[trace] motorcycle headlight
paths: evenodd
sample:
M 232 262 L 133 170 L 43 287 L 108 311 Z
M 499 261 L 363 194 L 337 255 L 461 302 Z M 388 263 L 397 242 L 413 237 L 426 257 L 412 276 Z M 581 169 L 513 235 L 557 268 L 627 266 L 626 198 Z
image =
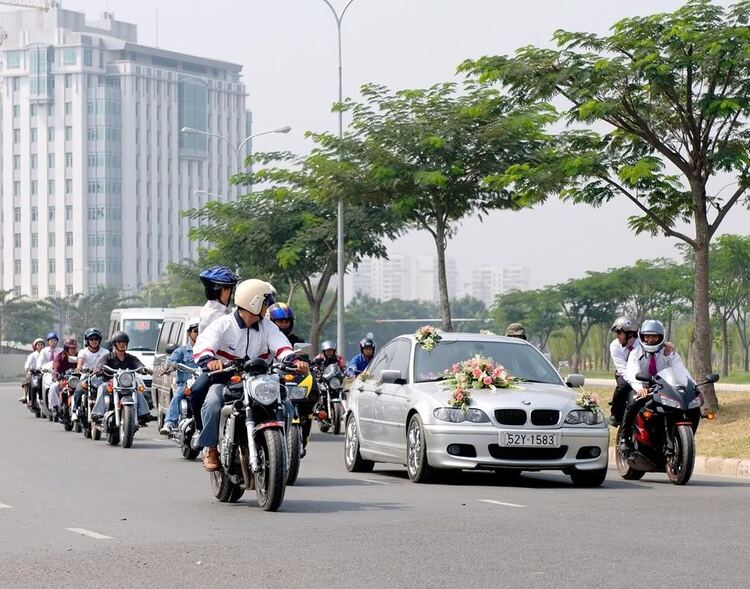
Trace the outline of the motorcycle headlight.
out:
M 570 425 L 579 425 L 583 424 L 588 425 L 596 425 L 602 423 L 604 420 L 603 416 L 600 411 L 596 410 L 596 411 L 576 409 L 577 410 L 571 410 L 567 415 L 564 423 Z
M 329 385 L 331 389 L 340 389 L 342 385 L 342 382 L 340 378 L 336 377 L 332 377 L 329 382 Z
M 487 415 L 481 410 L 472 408 L 465 412 L 461 409 L 448 407 L 441 407 L 435 409 L 433 412 L 434 417 L 439 420 L 454 423 L 461 423 L 465 421 L 469 421 L 473 423 L 485 423 L 490 421 Z
M 697 395 L 688 405 L 688 409 L 693 409 L 698 408 L 703 405 L 703 399 L 701 395 Z
M 665 406 L 680 409 L 683 407 L 683 404 L 678 401 L 671 398 L 665 395 L 659 395 L 656 401 Z
M 299 386 L 293 385 L 287 385 L 286 389 L 289 399 L 294 400 L 302 400 L 306 398 L 308 391 L 306 387 Z
M 68 379 L 68 387 L 74 389 L 78 386 L 80 380 L 79 377 L 78 377 L 73 376 Z
M 250 396 L 259 403 L 265 405 L 270 405 L 276 401 L 280 392 L 280 386 L 278 380 L 273 379 L 270 375 L 256 377 L 250 384 Z
M 129 372 L 124 372 L 119 375 L 118 380 L 118 386 L 122 388 L 129 388 L 133 387 L 134 381 L 134 375 Z

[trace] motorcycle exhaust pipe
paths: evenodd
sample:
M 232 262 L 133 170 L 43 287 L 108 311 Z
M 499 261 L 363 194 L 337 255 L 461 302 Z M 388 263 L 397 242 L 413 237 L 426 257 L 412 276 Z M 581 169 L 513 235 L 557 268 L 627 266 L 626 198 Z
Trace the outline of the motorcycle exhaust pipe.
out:
M 244 453 L 242 448 L 240 445 L 239 452 L 241 469 L 243 475 L 244 485 L 243 485 L 246 490 L 252 490 L 254 487 L 254 476 L 252 475 L 248 466 L 248 462 L 247 457 Z

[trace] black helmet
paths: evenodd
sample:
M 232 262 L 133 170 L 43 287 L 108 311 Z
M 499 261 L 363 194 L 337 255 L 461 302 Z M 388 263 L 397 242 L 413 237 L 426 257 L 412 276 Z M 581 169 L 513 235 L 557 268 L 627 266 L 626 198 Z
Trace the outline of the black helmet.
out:
M 376 345 L 374 339 L 370 337 L 365 337 L 360 340 L 359 344 L 361 352 L 366 347 L 372 347 L 374 351 L 376 349 Z
M 112 336 L 111 340 L 112 344 L 120 342 L 124 342 L 129 345 L 129 337 L 127 333 L 123 331 L 118 331 Z
M 99 329 L 95 328 L 88 328 L 84 333 L 84 342 L 88 343 L 89 339 L 93 338 L 97 338 L 101 341 L 103 338 L 102 333 Z

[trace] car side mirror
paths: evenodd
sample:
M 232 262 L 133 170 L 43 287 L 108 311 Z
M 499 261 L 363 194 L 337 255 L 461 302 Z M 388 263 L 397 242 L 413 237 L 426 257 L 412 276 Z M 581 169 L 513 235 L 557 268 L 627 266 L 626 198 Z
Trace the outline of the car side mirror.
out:
M 636 375 L 636 380 L 648 383 L 652 381 L 652 377 L 649 373 L 644 371 L 645 372 L 638 372 Z
M 566 379 L 566 385 L 571 388 L 575 388 L 582 387 L 585 382 L 585 378 L 583 374 L 577 374 L 569 374 Z
M 406 384 L 406 380 L 402 376 L 400 370 L 384 370 L 381 372 L 380 381 L 384 384 L 394 384 L 401 385 Z
M 294 345 L 294 350 L 295 354 L 301 357 L 308 358 L 312 349 L 312 345 L 308 343 L 298 343 Z
M 170 344 L 166 347 L 165 352 L 168 355 L 170 355 L 179 348 L 176 344 Z
M 711 373 L 705 376 L 706 383 L 715 383 L 719 381 L 720 377 L 720 375 L 716 373 Z

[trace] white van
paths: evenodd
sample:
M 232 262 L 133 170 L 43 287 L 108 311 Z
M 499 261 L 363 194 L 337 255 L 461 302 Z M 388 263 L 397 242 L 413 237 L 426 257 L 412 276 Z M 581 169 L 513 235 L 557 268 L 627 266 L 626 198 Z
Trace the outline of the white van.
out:
M 106 340 L 110 340 L 116 331 L 125 331 L 130 338 L 128 352 L 136 356 L 148 369 L 152 368 L 157 341 L 161 326 L 168 309 L 162 308 L 123 308 L 115 309 L 111 312 Z M 150 387 L 150 378 L 147 378 L 147 386 Z

